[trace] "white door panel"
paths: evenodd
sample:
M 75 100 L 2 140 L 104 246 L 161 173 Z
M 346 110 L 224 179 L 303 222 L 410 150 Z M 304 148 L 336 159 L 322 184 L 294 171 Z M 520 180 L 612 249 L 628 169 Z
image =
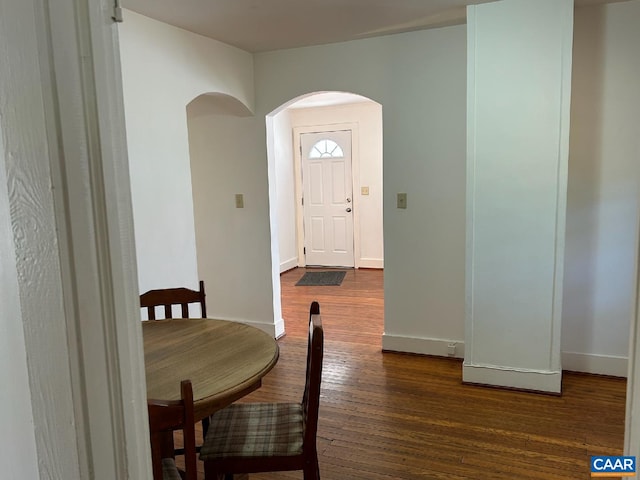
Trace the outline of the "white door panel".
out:
M 347 231 L 346 220 L 344 216 L 338 217 L 333 217 L 334 223 L 333 222 L 334 242 L 334 252 L 342 252 L 346 253 L 348 251 L 348 247 L 345 242 L 347 238 Z
M 317 252 L 321 252 L 325 250 L 325 236 L 324 221 L 324 217 L 311 217 L 310 227 L 311 251 Z
M 354 267 L 352 195 L 351 154 L 351 131 L 346 131 L 307 133 L 301 135 L 303 190 L 304 245 L 307 265 Z

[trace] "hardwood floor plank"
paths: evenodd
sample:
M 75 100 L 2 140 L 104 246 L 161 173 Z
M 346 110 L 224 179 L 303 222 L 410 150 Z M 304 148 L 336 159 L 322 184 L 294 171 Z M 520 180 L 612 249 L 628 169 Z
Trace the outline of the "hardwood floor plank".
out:
M 625 379 L 585 375 L 567 372 L 563 375 L 563 395 L 559 397 L 466 385 L 461 384 L 461 362 L 453 359 L 382 352 L 383 314 L 383 272 L 376 270 L 348 270 L 341 286 L 303 287 L 294 286 L 306 269 L 294 269 L 281 276 L 283 317 L 286 323 L 286 335 L 280 339 L 280 360 L 272 372 L 264 379 L 262 387 L 242 401 L 298 401 L 302 394 L 309 303 L 314 300 L 319 301 L 325 330 L 325 354 L 318 437 L 320 469 L 323 480 L 497 479 L 572 480 L 589 478 L 589 457 L 594 454 L 621 455 L 623 446 L 626 385 Z M 302 472 L 251 474 L 251 480 L 302 479 Z

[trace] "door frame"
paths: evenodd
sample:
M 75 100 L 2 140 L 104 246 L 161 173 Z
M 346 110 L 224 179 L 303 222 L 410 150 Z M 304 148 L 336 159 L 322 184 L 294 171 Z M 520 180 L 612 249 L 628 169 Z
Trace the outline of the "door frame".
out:
M 7 72 L 0 82 L 1 137 L 0 142 L 0 180 L 6 184 L 0 190 L 0 223 L 6 231 L 0 237 L 0 276 L 7 285 L 9 304 L 0 304 L 0 315 L 9 311 L 8 328 L 12 350 L 23 358 L 4 366 L 17 387 L 7 389 L 10 402 L 18 402 L 33 416 L 22 419 L 22 431 L 5 430 L 2 437 L 20 440 L 7 452 L 19 454 L 11 469 L 20 478 L 50 478 L 55 471 L 57 478 L 151 478 L 148 419 L 132 213 L 117 27 L 114 19 L 120 13 L 111 0 L 30 0 L 21 2 L 4 2 L 0 9 L 7 15 L 0 19 L 0 36 L 9 47 Z M 32 394 L 40 384 L 49 395 Z M 38 235 L 23 235 L 37 225 Z M 15 22 L 22 28 L 1 28 Z
M 355 187 L 360 184 L 359 137 L 358 124 L 354 122 L 347 123 L 323 124 L 308 126 L 301 126 L 293 127 L 293 138 L 295 193 L 297 263 L 299 267 L 306 267 L 306 258 L 304 252 L 304 214 L 302 202 L 303 192 L 301 143 L 300 138 L 302 134 L 341 131 L 351 131 L 351 153 L 353 216 L 354 268 L 360 268 L 360 199 L 359 190 Z

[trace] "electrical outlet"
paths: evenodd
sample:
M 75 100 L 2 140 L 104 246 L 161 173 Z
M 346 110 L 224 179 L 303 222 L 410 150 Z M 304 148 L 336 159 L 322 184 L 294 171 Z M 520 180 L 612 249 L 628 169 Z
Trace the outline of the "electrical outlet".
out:
M 451 343 L 447 345 L 447 352 L 448 356 L 455 356 L 456 346 L 456 344 L 455 343 Z
M 406 209 L 407 207 L 407 194 L 405 193 L 398 193 L 397 196 L 397 208 L 400 209 Z
M 236 194 L 235 197 L 235 204 L 236 208 L 244 208 L 244 205 L 243 194 Z

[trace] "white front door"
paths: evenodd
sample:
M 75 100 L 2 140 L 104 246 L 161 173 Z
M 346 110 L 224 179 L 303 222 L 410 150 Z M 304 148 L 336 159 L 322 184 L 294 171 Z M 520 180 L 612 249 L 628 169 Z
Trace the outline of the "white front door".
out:
M 301 134 L 300 142 L 301 146 L 303 189 L 303 200 L 304 242 L 306 265 L 354 267 L 352 179 L 351 152 L 351 130 Z

